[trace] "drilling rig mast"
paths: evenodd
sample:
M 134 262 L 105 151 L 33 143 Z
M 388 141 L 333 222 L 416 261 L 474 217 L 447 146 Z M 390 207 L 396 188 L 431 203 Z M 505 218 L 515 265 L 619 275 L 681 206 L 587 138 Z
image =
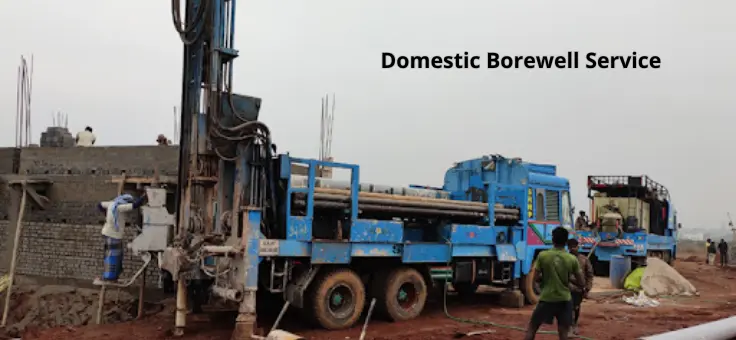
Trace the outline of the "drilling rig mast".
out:
M 276 216 L 264 210 L 272 193 L 266 190 L 272 171 L 267 171 L 272 157 L 269 129 L 257 120 L 261 99 L 233 94 L 233 62 L 239 53 L 234 48 L 235 16 L 236 0 L 186 0 L 185 17 L 181 17 L 180 0 L 172 0 L 172 19 L 183 43 L 183 71 L 180 125 L 180 149 L 175 236 L 171 246 L 163 253 L 164 263 L 176 263 L 176 268 L 168 268 L 177 284 L 177 301 L 176 334 L 183 334 L 187 297 L 187 288 L 197 290 L 212 279 L 201 269 L 222 255 L 233 264 L 229 274 L 215 273 L 217 286 L 211 290 L 229 297 L 236 296 L 240 307 L 233 338 L 247 338 L 252 335 L 255 318 L 255 295 L 257 288 L 257 276 L 247 274 L 257 263 L 257 258 L 249 252 L 221 250 L 236 246 L 252 250 L 252 245 L 242 244 L 242 240 L 254 233 L 259 233 L 260 221 Z M 181 260 L 194 254 L 199 260 L 191 261 Z

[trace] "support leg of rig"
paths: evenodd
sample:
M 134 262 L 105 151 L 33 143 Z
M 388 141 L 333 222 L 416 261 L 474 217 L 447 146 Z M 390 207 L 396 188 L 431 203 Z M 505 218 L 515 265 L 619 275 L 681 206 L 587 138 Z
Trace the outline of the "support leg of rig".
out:
M 232 334 L 231 340 L 251 340 L 253 334 L 254 334 L 256 318 L 256 291 L 246 290 L 239 308 L 239 313 L 237 317 L 235 327 Z
M 232 334 L 231 340 L 250 340 L 253 338 L 257 316 L 256 311 L 256 295 L 258 288 L 258 242 L 260 231 L 257 229 L 261 222 L 261 215 L 258 209 L 245 208 L 243 217 L 242 224 L 243 243 L 245 246 L 244 262 L 245 272 L 245 284 L 243 297 L 239 309 L 239 314 L 236 320 L 235 328 Z
M 175 328 L 173 332 L 173 336 L 182 336 L 184 333 L 184 329 L 186 325 L 187 303 L 187 289 L 185 279 L 184 281 L 181 277 L 177 282 L 176 308 L 175 323 Z

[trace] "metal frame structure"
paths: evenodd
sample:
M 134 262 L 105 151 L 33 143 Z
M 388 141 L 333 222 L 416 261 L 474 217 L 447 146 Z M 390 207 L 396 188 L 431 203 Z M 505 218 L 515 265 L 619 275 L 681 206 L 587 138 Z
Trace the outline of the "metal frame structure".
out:
M 622 190 L 627 192 L 625 197 L 646 197 L 649 199 L 656 199 L 669 201 L 670 197 L 668 189 L 659 183 L 646 176 L 621 176 L 623 175 L 613 176 L 588 176 L 588 197 L 591 197 L 592 191 L 596 191 L 604 193 L 615 193 L 620 196 Z
M 662 235 L 643 231 L 616 233 L 592 231 L 575 231 L 581 242 L 580 252 L 594 254 L 593 261 L 599 274 L 606 274 L 612 256 L 618 255 L 629 256 L 641 262 L 648 256 L 658 256 L 670 263 L 676 256 L 676 235 L 678 227 L 675 209 L 671 199 L 669 191 L 666 187 L 647 176 L 612 175 L 604 176 L 588 176 L 588 196 L 591 201 L 591 216 L 595 216 L 593 209 L 593 192 L 605 193 L 608 197 L 620 197 L 637 198 L 647 203 L 658 202 L 666 206 L 667 214 L 665 221 L 665 227 Z

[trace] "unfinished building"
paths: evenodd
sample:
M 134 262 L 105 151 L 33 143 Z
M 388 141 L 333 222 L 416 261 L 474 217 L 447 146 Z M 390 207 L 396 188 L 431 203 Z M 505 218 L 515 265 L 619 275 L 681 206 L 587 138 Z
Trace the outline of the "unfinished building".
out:
M 0 272 L 7 272 L 13 247 L 15 225 L 11 226 L 10 217 L 19 208 L 12 205 L 12 192 L 8 185 L 9 181 L 21 178 L 42 179 L 50 183 L 39 190 L 39 194 L 49 198 L 45 210 L 35 204 L 28 203 L 24 216 L 16 270 L 17 274 L 60 280 L 72 280 L 91 281 L 102 273 L 103 259 L 103 244 L 100 232 L 105 216 L 97 210 L 96 205 L 101 201 L 113 199 L 117 194 L 119 185 L 112 181 L 123 173 L 131 177 L 149 177 L 157 173 L 161 176 L 177 176 L 179 150 L 177 146 L 103 146 L 97 147 L 52 147 L 0 148 L 0 232 L 0 253 L 5 260 L 0 261 Z M 130 277 L 142 264 L 140 258 L 127 252 L 125 256 L 123 279 Z M 147 285 L 158 283 L 158 268 L 150 265 L 146 277 Z M 126 243 L 133 239 L 134 228 L 126 228 Z M 293 172 L 307 175 L 305 169 L 297 168 Z

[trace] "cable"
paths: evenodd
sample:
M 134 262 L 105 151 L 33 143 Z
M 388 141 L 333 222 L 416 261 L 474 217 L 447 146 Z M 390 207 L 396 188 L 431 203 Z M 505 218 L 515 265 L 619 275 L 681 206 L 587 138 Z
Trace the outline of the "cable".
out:
M 172 0 L 171 12 L 173 21 L 175 28 L 179 34 L 181 39 L 185 45 L 190 45 L 197 41 L 202 37 L 204 30 L 203 28 L 195 32 L 195 36 L 189 40 L 186 35 L 188 35 L 198 27 L 200 23 L 207 19 L 204 14 L 209 10 L 209 0 L 203 0 L 193 18 L 191 18 L 191 22 L 182 27 L 182 21 L 180 15 L 180 0 Z
M 444 282 L 443 309 L 445 316 L 454 321 L 462 323 L 479 325 L 490 326 L 498 328 L 514 330 L 524 332 L 526 332 L 526 328 L 515 326 L 502 324 L 488 321 L 480 320 L 466 319 L 453 316 L 449 313 L 447 306 L 447 299 L 448 293 L 447 288 L 450 281 L 447 275 Z M 537 334 L 557 335 L 558 333 L 554 331 L 538 331 Z M 569 338 L 573 338 L 585 340 L 592 340 L 594 339 L 578 335 L 573 335 Z M 451 266 L 453 261 L 449 260 L 448 259 L 447 266 Z M 445 239 L 448 243 L 449 245 L 449 240 Z
M 449 282 L 448 279 L 450 278 L 446 278 L 444 289 L 443 300 L 443 309 L 445 316 L 454 321 L 462 323 L 481 325 L 490 326 L 498 328 L 514 330 L 524 332 L 528 331 L 525 328 L 517 326 L 508 325 L 481 320 L 466 319 L 462 318 L 456 317 L 450 314 L 447 308 L 447 287 Z M 537 334 L 557 335 L 559 332 L 551 331 L 538 331 Z M 570 337 L 585 340 L 592 340 L 594 339 L 578 335 L 574 335 Z
M 507 325 L 488 321 L 468 319 L 461 318 L 453 316 L 448 312 L 447 305 L 447 280 L 445 283 L 443 301 L 443 308 L 445 316 L 454 321 L 462 323 L 490 326 L 498 328 L 514 330 L 524 332 L 528 331 L 525 328 L 517 326 Z M 538 331 L 537 334 L 557 335 L 558 333 L 554 331 Z M 586 340 L 592 340 L 594 339 L 578 335 L 574 335 L 569 338 L 574 338 Z

